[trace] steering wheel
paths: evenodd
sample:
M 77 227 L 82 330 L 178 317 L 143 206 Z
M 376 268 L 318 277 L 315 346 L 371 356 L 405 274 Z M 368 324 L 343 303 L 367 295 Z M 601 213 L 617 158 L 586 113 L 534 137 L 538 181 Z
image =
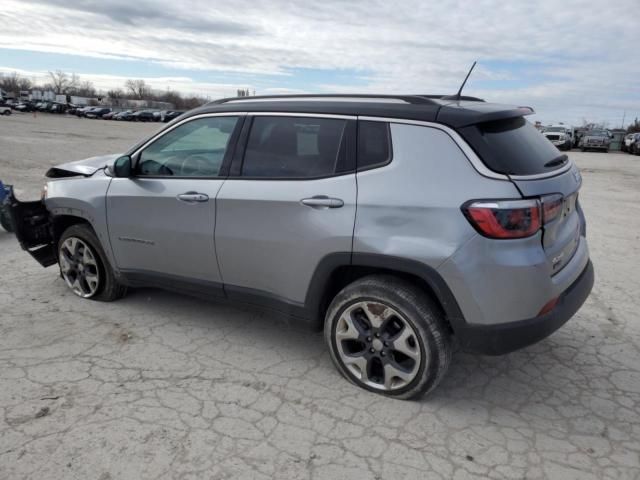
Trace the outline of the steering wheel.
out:
M 188 156 L 183 159 L 180 167 L 181 175 L 186 176 L 202 176 L 211 175 L 211 167 L 210 162 L 207 158 L 202 155 L 198 154 L 193 154 Z M 188 171 L 185 171 L 185 167 L 189 169 Z

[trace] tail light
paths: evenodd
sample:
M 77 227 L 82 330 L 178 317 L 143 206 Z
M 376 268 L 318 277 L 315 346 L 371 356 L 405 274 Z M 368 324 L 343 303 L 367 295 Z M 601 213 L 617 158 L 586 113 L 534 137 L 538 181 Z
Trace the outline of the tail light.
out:
M 463 207 L 463 211 L 473 226 L 483 235 L 492 238 L 508 239 L 528 237 L 536 233 L 541 228 L 540 205 L 539 200 L 501 200 L 499 201 L 475 201 Z
M 543 224 L 546 224 L 551 222 L 557 218 L 561 214 L 563 207 L 563 203 L 564 197 L 560 194 L 553 194 L 542 197 Z
M 517 200 L 481 200 L 469 202 L 462 206 L 462 211 L 475 229 L 481 234 L 489 238 L 508 239 L 524 238 L 534 235 L 542 226 L 555 220 L 562 213 L 564 202 L 563 196 L 559 194 L 551 194 L 540 198 Z
M 538 314 L 538 316 L 546 315 L 546 314 L 550 312 L 555 308 L 559 301 L 560 297 L 555 297 L 544 305 Z

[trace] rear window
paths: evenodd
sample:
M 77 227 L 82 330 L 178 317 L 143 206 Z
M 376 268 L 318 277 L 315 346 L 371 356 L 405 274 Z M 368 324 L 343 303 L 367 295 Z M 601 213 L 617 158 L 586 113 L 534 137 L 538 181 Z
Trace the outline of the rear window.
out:
M 546 173 L 562 167 L 564 163 L 556 160 L 562 155 L 534 126 L 522 117 L 517 118 L 484 123 L 461 129 L 461 133 L 474 149 L 488 168 L 499 173 L 517 175 L 530 175 Z

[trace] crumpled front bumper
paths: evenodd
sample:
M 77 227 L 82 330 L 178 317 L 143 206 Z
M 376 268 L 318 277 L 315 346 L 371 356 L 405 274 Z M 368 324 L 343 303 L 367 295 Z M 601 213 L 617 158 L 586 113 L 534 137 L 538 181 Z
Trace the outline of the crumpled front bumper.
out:
M 53 224 L 51 217 L 43 201 L 38 201 L 22 202 L 16 199 L 12 191 L 8 195 L 6 204 L 13 223 L 14 232 L 22 248 L 32 255 L 42 266 L 47 267 L 57 263 L 54 241 Z

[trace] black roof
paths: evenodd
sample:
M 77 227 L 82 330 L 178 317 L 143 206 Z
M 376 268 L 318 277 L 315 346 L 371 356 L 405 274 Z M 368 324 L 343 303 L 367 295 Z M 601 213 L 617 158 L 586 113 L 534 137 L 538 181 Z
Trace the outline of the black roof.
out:
M 529 107 L 519 107 L 485 102 L 481 99 L 463 96 L 459 99 L 451 96 L 439 95 L 402 95 L 337 94 L 333 95 L 302 95 L 237 97 L 218 100 L 188 112 L 183 118 L 204 113 L 227 112 L 275 112 L 349 115 L 383 117 L 434 122 L 440 123 L 456 128 L 494 120 L 518 117 L 535 112 Z

